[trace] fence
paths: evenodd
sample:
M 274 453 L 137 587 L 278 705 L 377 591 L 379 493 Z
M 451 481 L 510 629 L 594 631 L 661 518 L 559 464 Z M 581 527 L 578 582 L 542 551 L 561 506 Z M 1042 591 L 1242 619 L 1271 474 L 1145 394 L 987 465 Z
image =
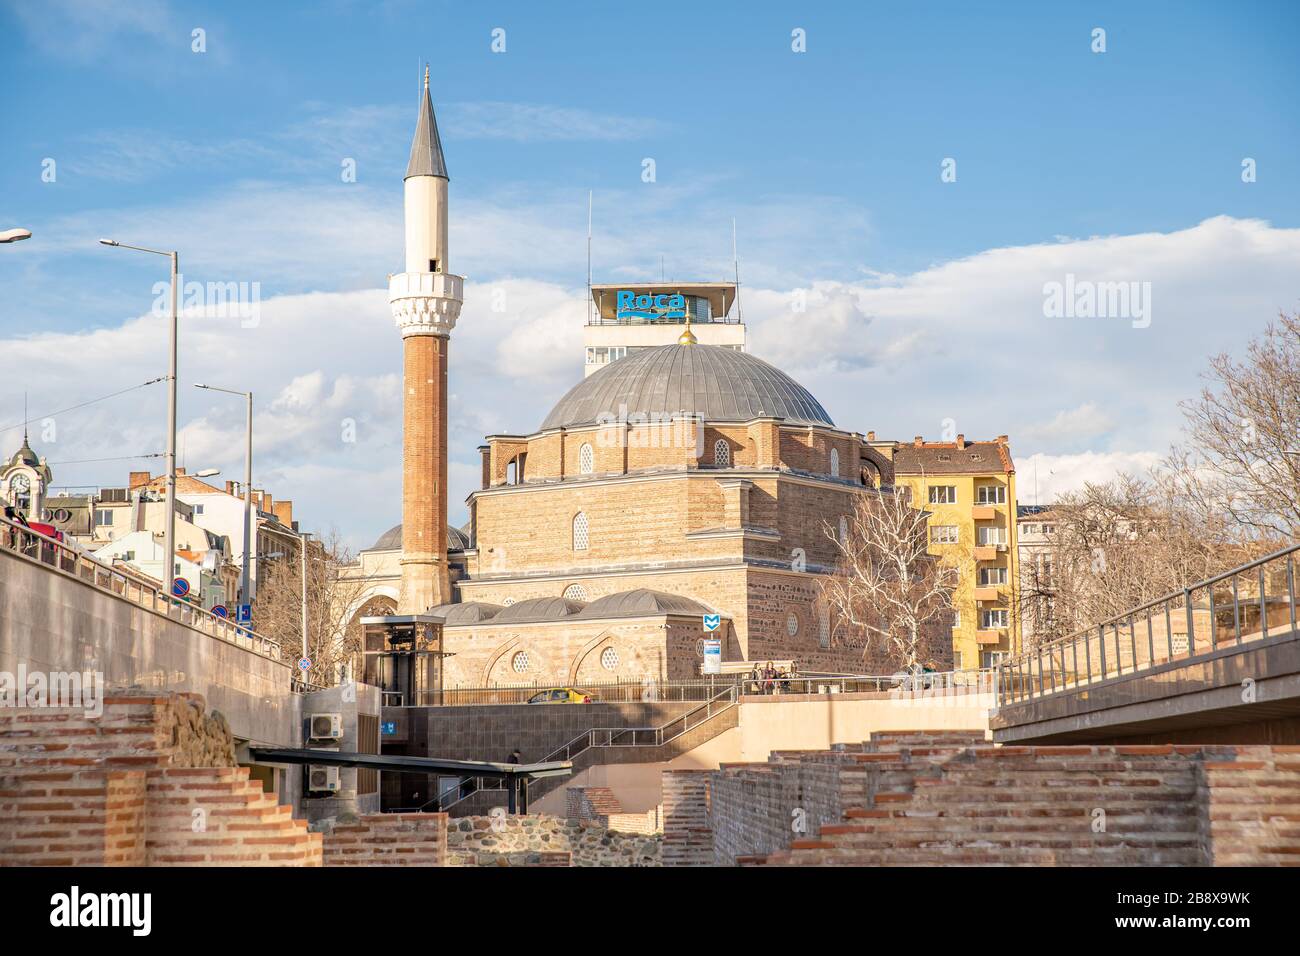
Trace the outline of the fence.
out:
M 1272 634 L 1296 632 L 1295 567 L 1298 543 L 1132 609 L 1120 615 L 1002 662 L 998 668 L 998 705 L 1027 700 L 1150 669 L 1170 662 L 1200 660 L 1220 649 L 1267 638 Z
M 78 549 L 0 517 L 0 547 L 27 560 L 45 565 L 54 571 L 77 580 L 218 639 L 275 659 L 280 660 L 280 646 L 278 642 L 217 616 L 197 605 L 175 598 L 156 581 L 106 565 Z

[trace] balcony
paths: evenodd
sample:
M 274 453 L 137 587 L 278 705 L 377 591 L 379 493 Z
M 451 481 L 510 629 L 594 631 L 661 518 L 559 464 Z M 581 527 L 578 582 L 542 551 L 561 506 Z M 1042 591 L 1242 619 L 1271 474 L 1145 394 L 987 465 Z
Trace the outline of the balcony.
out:
M 976 630 L 976 643 L 981 646 L 998 645 L 1002 642 L 1005 637 L 1007 632 L 1007 628 L 998 628 L 986 629 L 982 628 Z
M 1007 545 L 1003 544 L 989 544 L 985 545 L 977 545 L 973 550 L 973 555 L 976 561 L 990 561 L 997 560 L 1001 552 L 1005 551 Z
M 975 504 L 971 510 L 973 520 L 992 520 L 998 517 L 996 509 L 993 505 L 981 504 Z
M 974 597 L 976 601 L 995 601 L 1000 600 L 1002 585 L 997 585 L 989 584 L 987 585 L 977 585 L 974 589 Z

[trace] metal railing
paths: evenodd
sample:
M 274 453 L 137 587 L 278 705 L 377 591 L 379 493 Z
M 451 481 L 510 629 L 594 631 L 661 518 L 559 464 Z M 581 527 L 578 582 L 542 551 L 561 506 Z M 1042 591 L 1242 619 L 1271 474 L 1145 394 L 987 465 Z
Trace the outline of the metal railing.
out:
M 1224 647 L 1236 646 L 1282 633 L 1296 634 L 1296 557 L 1300 544 L 1296 544 L 1133 608 L 1114 617 L 1010 658 L 999 665 L 997 683 L 998 705 L 1021 702 L 1148 670 L 1168 663 L 1202 660 Z
M 32 562 L 42 564 L 54 571 L 218 639 L 280 661 L 280 646 L 278 642 L 213 614 L 202 607 L 174 597 L 156 581 L 112 567 L 65 543 L 46 536 L 25 526 L 0 518 L 0 548 Z
M 899 687 L 934 683 L 956 688 L 983 686 L 990 682 L 990 671 L 959 671 L 911 675 L 900 673 L 890 675 L 804 674 L 766 679 L 752 677 L 745 672 L 686 680 L 662 681 L 628 680 L 577 684 L 574 689 L 589 694 L 599 703 L 668 702 L 707 701 L 729 685 L 740 685 L 742 694 L 809 694 L 885 692 Z M 464 706 L 526 703 L 540 692 L 565 686 L 556 682 L 482 687 L 455 687 L 409 695 L 385 692 L 384 706 Z

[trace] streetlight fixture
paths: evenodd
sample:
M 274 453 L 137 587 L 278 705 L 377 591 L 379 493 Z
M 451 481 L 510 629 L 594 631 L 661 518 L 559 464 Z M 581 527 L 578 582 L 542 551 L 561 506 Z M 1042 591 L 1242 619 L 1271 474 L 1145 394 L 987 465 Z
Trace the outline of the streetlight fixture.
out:
M 11 243 L 31 238 L 32 234 L 29 230 L 21 228 L 14 228 L 0 232 L 0 243 Z
M 196 383 L 196 388 L 243 396 L 246 400 L 246 452 L 244 486 L 245 509 L 243 535 L 243 556 L 241 576 L 241 586 L 244 603 L 251 603 L 253 599 L 253 584 L 250 571 L 252 559 L 251 541 L 253 524 L 252 501 L 252 437 L 253 415 L 253 393 Z
M 173 589 L 176 570 L 175 563 L 175 519 L 177 382 L 178 282 L 178 253 L 174 250 L 169 252 L 131 245 L 114 240 L 101 238 L 99 242 L 104 245 L 164 256 L 170 258 L 170 311 L 168 397 L 165 498 L 166 502 L 165 545 L 166 556 L 165 573 L 165 586 L 169 594 Z

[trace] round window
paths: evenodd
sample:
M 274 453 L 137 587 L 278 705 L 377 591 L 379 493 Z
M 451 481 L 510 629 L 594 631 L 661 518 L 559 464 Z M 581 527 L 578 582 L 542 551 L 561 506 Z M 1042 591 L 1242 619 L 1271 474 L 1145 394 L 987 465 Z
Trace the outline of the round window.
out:
M 523 673 L 527 671 L 529 666 L 529 657 L 526 651 L 519 651 L 512 657 L 512 668 L 517 673 Z
M 503 606 L 507 607 L 513 605 L 515 602 L 515 598 L 512 597 L 508 597 L 503 600 Z
M 587 601 L 587 593 L 584 587 L 579 584 L 572 584 L 565 589 L 562 596 L 567 600 L 582 601 Z
M 786 627 L 788 635 L 792 637 L 796 636 L 799 630 L 799 620 L 797 616 L 794 612 L 790 612 L 787 617 Z
M 600 661 L 603 668 L 609 671 L 613 671 L 618 667 L 619 661 L 619 657 L 615 648 L 611 647 L 606 647 L 601 654 Z

